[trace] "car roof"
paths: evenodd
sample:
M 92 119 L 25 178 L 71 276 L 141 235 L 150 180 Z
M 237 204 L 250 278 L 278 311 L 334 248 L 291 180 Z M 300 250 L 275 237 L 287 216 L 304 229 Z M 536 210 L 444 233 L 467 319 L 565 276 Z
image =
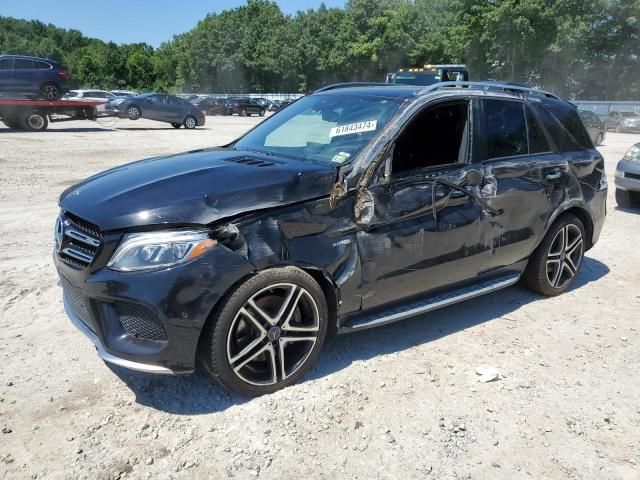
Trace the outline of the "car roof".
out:
M 30 56 L 26 55 L 0 55 L 0 58 L 28 59 L 42 61 L 50 63 L 58 64 L 59 62 L 49 59 L 41 57 Z

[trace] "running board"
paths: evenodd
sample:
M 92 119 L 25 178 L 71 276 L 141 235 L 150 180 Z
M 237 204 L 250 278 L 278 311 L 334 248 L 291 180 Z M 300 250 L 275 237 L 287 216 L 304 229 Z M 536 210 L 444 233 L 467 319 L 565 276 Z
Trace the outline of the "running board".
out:
M 345 333 L 387 324 L 432 311 L 492 292 L 513 285 L 519 281 L 521 273 L 511 273 L 505 276 L 475 284 L 469 287 L 462 288 L 447 292 L 440 295 L 399 307 L 392 310 L 388 310 L 376 315 L 357 320 L 340 328 L 341 333 Z

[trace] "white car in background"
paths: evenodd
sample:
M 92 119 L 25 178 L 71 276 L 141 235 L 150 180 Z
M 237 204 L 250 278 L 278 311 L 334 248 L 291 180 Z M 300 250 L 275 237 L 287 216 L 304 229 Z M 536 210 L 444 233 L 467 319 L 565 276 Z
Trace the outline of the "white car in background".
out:
M 97 101 L 101 101 L 105 102 L 96 107 L 98 111 L 105 111 L 105 103 L 109 100 L 117 98 L 113 93 L 107 91 L 101 90 L 72 90 L 65 94 L 64 99 L 69 100 Z

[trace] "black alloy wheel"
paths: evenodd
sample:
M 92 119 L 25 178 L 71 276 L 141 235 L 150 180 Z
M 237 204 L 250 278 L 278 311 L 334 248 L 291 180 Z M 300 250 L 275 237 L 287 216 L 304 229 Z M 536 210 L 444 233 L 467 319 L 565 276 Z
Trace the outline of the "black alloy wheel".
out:
M 224 303 L 218 315 L 214 314 L 205 337 L 205 364 L 210 373 L 228 389 L 245 396 L 257 396 L 275 391 L 297 382 L 316 361 L 326 335 L 328 319 L 326 300 L 320 287 L 311 276 L 293 266 L 280 269 L 271 269 L 260 272 L 238 287 Z

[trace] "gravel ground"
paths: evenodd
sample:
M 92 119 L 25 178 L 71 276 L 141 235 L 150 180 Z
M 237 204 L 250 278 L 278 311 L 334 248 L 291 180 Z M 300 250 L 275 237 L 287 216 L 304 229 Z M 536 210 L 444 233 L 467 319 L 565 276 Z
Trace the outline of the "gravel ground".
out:
M 93 347 L 66 319 L 51 257 L 57 198 L 63 189 L 92 173 L 139 158 L 225 143 L 261 119 L 209 117 L 207 127 L 189 132 L 149 121 L 125 122 L 104 126 L 81 121 L 55 125 L 47 132 L 35 134 L 0 129 L 0 424 L 0 478 L 102 479 L 113 478 L 317 478 L 390 479 L 427 478 L 640 479 L 640 324 L 640 256 L 635 246 L 640 228 L 640 211 L 618 210 L 610 188 L 609 215 L 600 241 L 588 254 L 573 290 L 557 298 L 543 298 L 517 286 L 428 315 L 375 330 L 329 339 L 319 362 L 303 383 L 266 397 L 248 400 L 228 394 L 202 374 L 185 377 L 155 377 L 106 366 L 97 356 Z M 637 135 L 609 134 L 603 148 L 612 188 L 615 163 L 631 144 L 640 140 Z M 490 383 L 479 383 L 476 371 L 481 364 L 499 369 L 502 378 Z

